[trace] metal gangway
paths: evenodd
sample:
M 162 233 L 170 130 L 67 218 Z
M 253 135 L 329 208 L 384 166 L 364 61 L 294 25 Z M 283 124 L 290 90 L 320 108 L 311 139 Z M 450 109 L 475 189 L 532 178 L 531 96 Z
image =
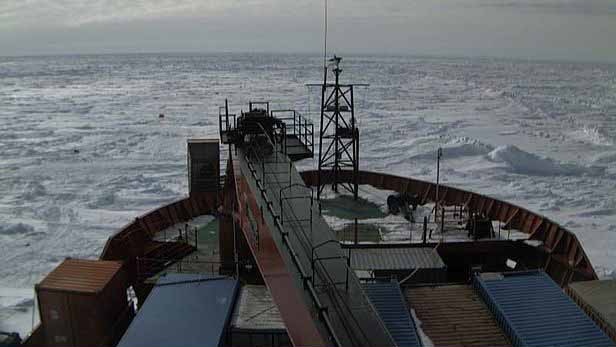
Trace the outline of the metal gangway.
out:
M 283 256 L 297 288 L 302 292 L 305 303 L 310 309 L 315 323 L 326 336 L 327 345 L 340 346 L 395 346 L 394 341 L 361 286 L 359 281 L 350 267 L 348 255 L 342 249 L 334 233 L 320 214 L 319 204 L 312 188 L 305 185 L 287 153 L 286 141 L 287 135 L 284 130 L 273 131 L 260 126 L 262 130 L 240 146 L 233 146 L 232 152 L 240 172 L 233 173 L 244 177 L 259 206 L 259 212 L 256 216 L 249 208 L 243 208 L 244 213 L 250 214 L 250 221 L 261 219 L 270 231 L 277 247 Z M 254 253 L 259 253 L 262 230 L 243 230 L 247 240 L 252 243 Z M 258 223 L 250 222 L 251 229 Z M 273 298 L 277 299 L 273 289 Z

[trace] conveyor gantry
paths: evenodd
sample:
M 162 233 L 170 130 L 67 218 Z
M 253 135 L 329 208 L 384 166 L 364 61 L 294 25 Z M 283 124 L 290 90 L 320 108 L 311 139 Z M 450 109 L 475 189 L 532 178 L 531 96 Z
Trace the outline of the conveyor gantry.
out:
M 234 217 L 248 243 L 259 270 L 278 307 L 294 345 L 361 346 L 395 346 L 395 343 L 364 292 L 334 234 L 320 214 L 313 190 L 305 185 L 293 164 L 293 159 L 285 153 L 285 134 L 277 131 L 275 119 L 273 128 L 268 129 L 260 122 L 256 127 L 261 131 L 248 134 L 235 133 L 230 154 L 232 158 L 230 173 L 233 179 L 235 199 Z

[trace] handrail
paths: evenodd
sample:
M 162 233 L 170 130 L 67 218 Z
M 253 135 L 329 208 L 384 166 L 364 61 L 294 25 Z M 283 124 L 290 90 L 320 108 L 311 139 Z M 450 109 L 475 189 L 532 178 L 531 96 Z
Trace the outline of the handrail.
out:
M 272 116 L 280 120 L 285 124 L 287 124 L 287 121 L 292 121 L 289 128 L 292 130 L 287 135 L 296 135 L 301 144 L 311 149 L 312 152 L 314 152 L 314 125 L 312 121 L 305 117 L 299 112 L 295 110 L 289 109 L 281 109 L 279 110 L 273 110 L 270 112 Z M 292 113 L 292 117 L 291 115 L 285 117 L 283 116 L 276 116 L 277 113 Z
M 268 203 L 267 208 L 274 218 L 275 225 L 282 235 L 283 243 L 288 249 L 289 253 L 291 254 L 291 258 L 298 269 L 301 277 L 306 287 L 312 301 L 314 305 L 317 309 L 319 318 L 323 323 L 328 331 L 335 346 L 340 346 L 342 345 L 334 330 L 326 308 L 322 304 L 312 283 L 313 279 L 306 273 L 298 258 L 296 252 L 291 244 L 288 240 L 288 235 L 284 233 L 282 225 L 277 221 L 277 217 L 273 208 L 273 204 Z M 259 184 L 259 179 L 257 176 L 256 170 L 251 170 L 251 173 Z M 261 193 L 267 201 L 267 193 L 264 186 Z M 256 148 L 253 147 L 252 153 L 260 157 L 259 153 L 257 153 Z M 249 156 L 245 156 L 249 165 L 252 165 L 251 161 Z M 262 126 L 261 128 L 266 135 L 265 131 Z M 267 135 L 268 140 L 273 144 L 269 138 Z
M 219 267 L 223 265 L 236 267 L 236 265 L 244 266 L 245 262 L 240 262 L 204 261 L 191 259 L 157 258 L 139 257 L 136 259 L 137 263 L 137 277 L 143 281 L 156 275 L 167 269 L 172 269 L 172 271 L 182 273 L 193 273 L 218 274 Z
M 368 339 L 361 327 L 359 323 L 354 316 L 351 309 L 338 291 L 336 289 L 328 295 L 338 296 L 338 300 L 331 300 L 338 307 L 334 307 L 342 317 L 351 317 L 351 319 L 355 328 L 349 327 L 347 322 L 342 322 L 345 326 L 345 330 L 347 330 L 347 334 L 351 337 L 358 333 L 362 335 L 366 339 Z M 298 225 L 300 232 L 295 234 L 307 257 L 309 248 L 312 255 L 312 246 L 307 246 L 312 244 L 312 242 L 308 240 L 306 233 L 300 219 L 296 215 L 292 205 L 287 200 L 287 204 L 291 207 L 289 212 L 296 225 L 288 225 L 293 230 L 297 230 Z M 333 281 L 327 267 L 322 264 L 322 260 L 318 260 L 316 263 L 311 261 L 313 269 L 312 282 L 317 278 L 326 285 L 328 283 L 334 287 L 336 287 L 337 283 Z M 366 296 L 358 282 L 356 283 L 356 278 L 353 282 L 354 286 L 366 302 L 370 305 L 369 299 Z M 347 279 L 349 276 L 350 268 L 347 260 L 347 262 L 342 262 Z M 277 216 L 282 221 L 283 217 L 282 209 L 279 217 L 276 215 L 268 203 L 268 208 L 276 221 Z M 275 223 L 283 235 L 283 239 L 290 237 L 281 228 L 282 223 Z M 272 175 L 280 187 L 282 185 L 278 179 L 277 175 Z M 253 148 L 254 153 L 256 158 L 263 157 Z M 379 317 L 375 315 L 378 320 L 380 325 L 384 328 L 384 324 Z M 266 188 L 263 186 L 262 194 L 266 194 Z M 292 250 L 292 246 L 287 242 L 284 243 Z M 349 285 L 348 278 L 345 284 L 346 284 L 347 290 Z M 255 171 L 251 173 L 258 179 Z M 283 162 L 286 162 L 287 158 L 283 157 Z M 265 171 L 263 170 L 264 179 L 265 177 Z M 315 272 L 318 277 L 313 276 Z M 299 260 L 293 261 L 297 263 Z M 291 253 L 295 254 L 297 253 L 293 252 Z M 247 157 L 249 161 L 251 160 Z
M 506 222 L 507 226 L 530 235 L 530 239 L 541 240 L 545 245 L 543 250 L 550 260 L 544 266 L 545 270 L 560 286 L 564 286 L 571 281 L 577 279 L 583 279 L 594 280 L 598 277 L 589 259 L 577 237 L 574 233 L 545 216 L 509 202 L 452 186 L 447 186 L 447 194 L 442 198 L 446 205 L 463 205 L 465 210 L 483 213 L 490 219 Z M 380 189 L 417 194 L 422 197 L 423 201 L 434 201 L 434 183 L 413 178 L 383 173 L 359 170 L 359 184 L 368 184 Z M 318 174 L 317 170 L 309 170 L 301 173 L 302 179 L 309 185 L 316 187 Z M 352 170 L 343 170 L 338 173 L 343 180 L 350 180 L 352 176 Z M 326 181 L 331 179 L 327 174 L 323 176 Z M 563 242 L 567 242 L 567 247 L 563 247 Z

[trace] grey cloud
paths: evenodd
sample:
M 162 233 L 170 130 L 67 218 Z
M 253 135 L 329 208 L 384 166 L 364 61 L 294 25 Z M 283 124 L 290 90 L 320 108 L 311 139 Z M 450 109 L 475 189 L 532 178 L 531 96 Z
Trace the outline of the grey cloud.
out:
M 318 52 L 322 47 L 323 0 L 16 0 L 0 0 L 0 55 L 32 54 L 197 51 L 237 51 Z M 616 61 L 616 49 L 612 43 L 616 34 L 614 0 L 329 0 L 330 17 L 329 46 L 340 52 L 387 54 L 420 54 L 587 60 Z
M 472 6 L 483 7 L 504 8 L 533 11 L 541 11 L 549 13 L 574 14 L 599 15 L 612 15 L 616 14 L 616 2 L 607 0 L 480 0 L 475 3 L 469 2 L 464 6 Z

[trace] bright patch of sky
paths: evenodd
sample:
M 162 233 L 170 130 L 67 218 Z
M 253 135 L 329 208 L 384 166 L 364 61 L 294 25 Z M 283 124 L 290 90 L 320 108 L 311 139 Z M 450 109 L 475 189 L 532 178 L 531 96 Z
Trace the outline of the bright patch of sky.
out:
M 282 52 L 319 52 L 322 46 L 323 0 L 92 0 L 1 0 L 0 5 L 0 55 L 35 54 L 195 51 L 204 52 L 239 51 Z M 616 62 L 616 1 L 611 0 L 361 0 L 329 0 L 330 47 L 335 51 L 349 53 L 480 56 Z

